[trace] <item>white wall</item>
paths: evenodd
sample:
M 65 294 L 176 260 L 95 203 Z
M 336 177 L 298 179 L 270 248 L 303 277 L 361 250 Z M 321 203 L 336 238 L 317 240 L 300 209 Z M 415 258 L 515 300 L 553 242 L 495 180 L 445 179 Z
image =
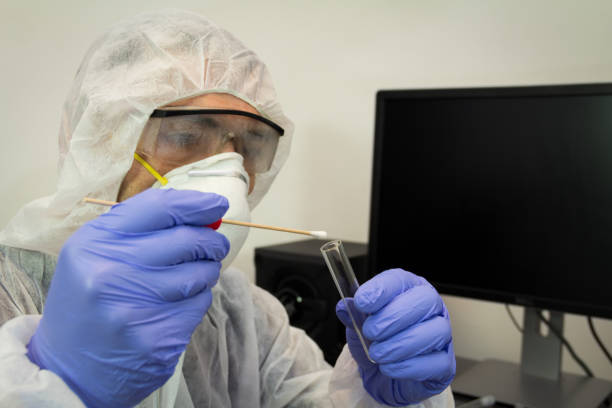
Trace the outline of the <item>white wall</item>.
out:
M 4 183 L 0 220 L 1 228 L 24 202 L 54 191 L 57 130 L 61 106 L 81 57 L 92 40 L 117 20 L 137 12 L 170 6 L 201 12 L 233 32 L 261 55 L 270 67 L 282 102 L 297 126 L 293 155 L 268 196 L 253 214 L 255 222 L 327 230 L 334 237 L 365 242 L 367 238 L 369 209 L 375 91 L 382 88 L 407 88 L 595 82 L 612 81 L 612 3 L 606 0 L 492 1 L 341 1 L 331 2 L 271 1 L 243 2 L 180 0 L 170 2 L 158 0 L 111 0 L 96 2 L 77 0 L 32 1 L 4 0 L 0 6 L 0 49 L 2 53 L 0 77 L 0 172 Z M 445 297 L 453 318 L 456 354 L 476 358 L 495 357 L 518 361 L 520 350 L 519 337 L 500 304 Z M 584 317 L 568 316 L 565 329 L 570 341 L 599 376 L 612 379 L 612 366 L 605 361 L 589 334 Z M 253 277 L 252 250 L 257 246 L 289 241 L 297 237 L 254 230 L 237 263 Z M 612 321 L 595 320 L 603 339 L 612 348 Z M 565 355 L 565 369 L 578 372 L 577 366 Z

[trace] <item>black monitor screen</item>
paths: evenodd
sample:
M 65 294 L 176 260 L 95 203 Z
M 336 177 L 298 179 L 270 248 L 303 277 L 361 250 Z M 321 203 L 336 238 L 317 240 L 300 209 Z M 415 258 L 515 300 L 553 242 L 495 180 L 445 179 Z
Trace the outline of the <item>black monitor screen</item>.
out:
M 612 318 L 612 85 L 571 86 L 419 91 L 382 91 L 378 93 L 370 239 L 371 271 L 376 272 L 393 267 L 401 267 L 426 277 L 440 292 Z

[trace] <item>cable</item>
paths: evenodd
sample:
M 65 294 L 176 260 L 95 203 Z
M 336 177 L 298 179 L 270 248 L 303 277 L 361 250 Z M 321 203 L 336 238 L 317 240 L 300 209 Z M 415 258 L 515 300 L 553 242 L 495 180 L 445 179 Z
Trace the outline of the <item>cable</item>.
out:
M 543 323 L 545 323 L 551 332 L 554 333 L 567 349 L 570 354 L 578 364 L 590 378 L 595 376 L 591 370 L 582 359 L 580 359 L 570 344 L 565 338 L 542 314 L 541 310 L 536 310 L 538 316 Z
M 612 356 L 605 346 L 604 344 L 598 335 L 595 329 L 592 317 L 587 315 L 587 319 L 589 327 L 594 338 L 603 352 L 611 363 L 612 363 Z
M 522 333 L 523 331 L 519 324 L 515 318 L 509 306 L 510 305 L 506 303 L 505 306 L 507 312 L 517 330 Z

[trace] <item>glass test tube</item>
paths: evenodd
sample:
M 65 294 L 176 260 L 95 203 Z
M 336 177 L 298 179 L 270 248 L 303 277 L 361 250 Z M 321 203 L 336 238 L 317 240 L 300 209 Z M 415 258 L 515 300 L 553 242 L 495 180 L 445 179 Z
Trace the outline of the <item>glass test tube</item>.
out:
M 352 302 L 347 301 L 347 298 L 353 298 L 359 286 L 353 270 L 340 239 L 325 243 L 320 250 L 331 274 L 333 280 L 347 309 L 355 330 L 363 347 L 366 356 L 373 364 L 374 362 L 369 355 L 368 348 L 370 343 L 362 334 L 361 328 L 367 316 L 355 308 Z

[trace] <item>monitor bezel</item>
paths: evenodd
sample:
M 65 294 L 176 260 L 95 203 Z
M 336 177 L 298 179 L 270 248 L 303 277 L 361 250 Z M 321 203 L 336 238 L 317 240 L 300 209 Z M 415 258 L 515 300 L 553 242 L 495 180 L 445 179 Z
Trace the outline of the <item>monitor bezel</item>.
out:
M 375 126 L 373 164 L 370 209 L 370 219 L 368 249 L 368 266 L 369 276 L 373 276 L 382 271 L 377 270 L 378 260 L 377 256 L 379 200 L 381 184 L 381 160 L 384 137 L 384 128 L 383 121 L 387 101 L 401 99 L 481 98 L 527 97 L 605 95 L 612 95 L 612 83 L 589 83 L 587 84 L 567 84 L 527 86 L 512 86 L 492 87 L 383 90 L 378 91 L 376 97 Z M 482 300 L 519 305 L 606 318 L 612 318 L 612 305 L 608 308 L 596 305 L 579 302 L 573 302 L 561 299 L 519 294 L 431 281 L 440 293 Z

